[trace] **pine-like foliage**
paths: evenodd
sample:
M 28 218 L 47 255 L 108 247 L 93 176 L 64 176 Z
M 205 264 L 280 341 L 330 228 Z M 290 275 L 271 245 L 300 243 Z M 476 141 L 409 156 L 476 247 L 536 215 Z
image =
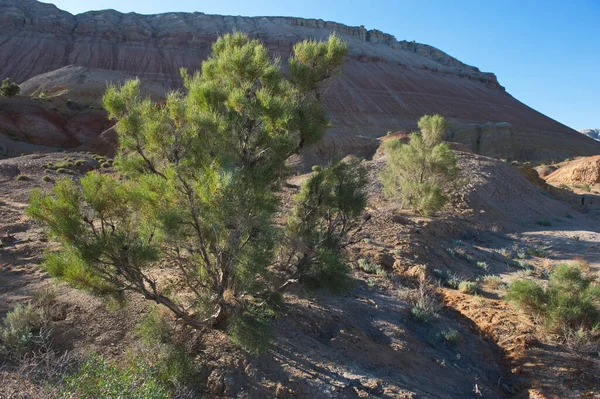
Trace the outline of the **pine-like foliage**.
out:
M 20 86 L 12 81 L 8 78 L 6 78 L 1 82 L 0 87 L 0 96 L 9 97 L 15 96 L 19 94 L 20 92 Z
M 329 123 L 319 101 L 321 84 L 337 72 L 347 51 L 346 44 L 333 34 L 326 42 L 305 41 L 297 44 L 289 61 L 289 75 L 284 77 L 278 60 L 273 60 L 263 45 L 239 32 L 220 37 L 213 46 L 212 55 L 202 64 L 202 70 L 191 76 L 182 70 L 185 90 L 169 94 L 165 103 L 155 103 L 140 96 L 140 81 L 132 80 L 119 87 L 109 87 L 102 101 L 111 118 L 116 119 L 119 147 L 115 165 L 120 177 L 90 172 L 81 179 L 82 191 L 68 179 L 57 182 L 52 197 L 35 192 L 30 199 L 29 214 L 46 225 L 62 247 L 59 252 L 48 255 L 45 264 L 50 273 L 74 285 L 102 295 L 121 296 L 126 290 L 141 293 L 145 298 L 166 306 L 177 316 L 194 326 L 216 326 L 248 307 L 243 303 L 265 289 L 267 266 L 272 265 L 277 236 L 273 219 L 279 209 L 278 193 L 286 175 L 285 160 L 303 146 L 320 140 Z M 158 265 L 168 269 L 170 284 L 154 272 Z
M 594 278 L 583 273 L 580 267 L 576 265 L 560 264 L 551 271 L 547 286 L 543 287 L 539 284 L 530 280 L 517 280 L 510 284 L 506 299 L 516 303 L 530 313 L 541 318 L 545 325 L 552 330 L 593 330 L 597 333 L 600 328 L 600 286 Z
M 335 158 L 325 168 L 316 168 L 315 172 L 308 178 L 295 198 L 295 206 L 287 223 L 287 236 L 290 244 L 288 256 L 296 267 L 295 278 L 326 287 L 335 291 L 345 287 L 347 280 L 347 269 L 340 251 L 351 230 L 357 226 L 357 222 L 366 204 L 367 199 L 365 190 L 367 182 L 366 171 L 360 164 L 360 160 L 354 159 L 344 162 Z
M 428 216 L 437 212 L 447 203 L 447 191 L 457 179 L 458 171 L 454 154 L 447 144 L 441 141 L 447 126 L 445 119 L 439 115 L 425 115 L 418 122 L 422 134 L 410 133 L 408 144 L 403 144 L 398 140 L 390 140 L 386 141 L 385 151 L 388 156 L 387 164 L 379 177 L 384 187 L 384 195 L 390 198 L 399 199 L 403 205 L 420 214 Z

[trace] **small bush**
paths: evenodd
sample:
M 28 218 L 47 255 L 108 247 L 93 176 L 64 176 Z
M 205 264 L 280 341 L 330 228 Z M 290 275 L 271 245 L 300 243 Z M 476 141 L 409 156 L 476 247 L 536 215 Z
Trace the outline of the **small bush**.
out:
M 476 264 L 478 268 L 483 269 L 481 270 L 487 271 L 489 269 L 489 265 L 484 261 L 478 261 Z
M 58 173 L 63 174 L 69 174 L 69 170 L 64 168 L 59 168 L 55 171 Z
M 506 299 L 516 303 L 528 312 L 541 318 L 547 327 L 554 330 L 561 329 L 570 329 L 575 330 L 582 329 L 591 330 L 600 326 L 600 309 L 598 305 L 600 300 L 600 286 L 590 277 L 586 277 L 578 265 L 561 264 L 550 272 L 548 284 L 545 288 L 535 282 L 528 280 L 519 280 L 510 284 Z
M 360 269 L 366 273 L 371 274 L 375 274 L 379 276 L 385 276 L 388 274 L 387 273 L 380 265 L 374 264 L 365 259 L 359 259 L 357 263 Z
M 438 278 L 442 283 L 446 287 L 454 289 L 458 289 L 459 285 L 460 285 L 461 279 L 455 275 L 452 274 L 445 270 L 435 269 L 433 271 L 434 276 Z
M 525 262 L 520 260 L 521 261 L 517 261 L 512 264 L 515 267 L 519 268 L 523 270 L 528 271 L 532 270 L 532 268 L 529 264 Z
M 85 160 L 80 160 L 82 159 L 75 161 L 75 166 L 83 166 L 85 164 Z
M 499 276 L 491 275 L 486 275 L 482 280 L 483 285 L 491 289 L 498 289 L 504 285 L 501 278 Z
M 477 284 L 477 283 L 469 281 L 464 281 L 459 284 L 459 291 L 462 293 L 473 295 L 479 293 L 479 288 Z
M 42 310 L 30 304 L 26 305 L 19 305 L 9 312 L 8 312 L 4 321 L 4 328 L 0 331 L 0 336 L 3 351 L 14 356 L 20 356 L 39 347 L 47 343 L 47 336 L 44 330 L 45 322 L 44 314 Z
M 454 154 L 448 145 L 442 141 L 447 125 L 446 120 L 440 115 L 425 115 L 420 119 L 418 124 L 422 134 L 410 133 L 409 144 L 404 144 L 397 140 L 386 140 L 385 145 L 385 151 L 388 156 L 388 161 L 380 176 L 384 189 L 384 193 L 387 197 L 400 200 L 402 204 L 415 212 L 427 216 L 434 214 L 442 209 L 448 199 L 448 193 L 458 177 L 458 171 Z
M 457 344 L 460 338 L 460 333 L 455 329 L 449 329 L 444 331 L 440 332 L 440 337 L 446 342 L 452 344 Z
M 263 353 L 267 350 L 272 336 L 268 318 L 266 315 L 259 312 L 248 310 L 233 317 L 230 321 L 228 328 L 228 333 L 232 341 L 251 354 L 256 355 Z
M 533 248 L 529 247 L 524 249 L 525 254 L 529 256 L 536 257 L 546 258 L 549 256 L 548 252 L 540 248 Z
M 100 166 L 102 167 L 100 168 L 110 168 L 112 165 L 108 162 L 102 162 Z
M 413 306 L 411 309 L 410 314 L 411 319 L 421 323 L 426 323 L 432 320 L 435 316 L 435 314 L 430 311 L 426 309 L 421 308 L 417 306 Z
M 579 186 L 580 189 L 586 192 L 591 192 L 591 186 L 588 184 L 583 184 Z
M 152 367 L 140 359 L 136 359 L 135 363 L 127 367 L 121 368 L 106 361 L 101 355 L 91 353 L 82 365 L 65 378 L 64 386 L 58 397 L 64 399 L 70 398 L 93 399 L 99 398 L 114 399 L 126 398 L 145 399 L 167 399 L 172 397 L 166 387 L 158 380 Z
M 45 175 L 42 177 L 42 181 L 47 182 L 52 182 L 53 180 L 50 176 L 46 175 Z
M 150 345 L 158 343 L 165 343 L 170 341 L 172 337 L 172 331 L 164 317 L 159 314 L 156 310 L 154 310 L 146 315 L 136 327 L 136 332 L 145 344 Z
M 548 220 L 539 220 L 535 222 L 541 226 L 552 226 L 552 222 Z
M 20 174 L 14 178 L 16 179 L 14 180 L 19 181 L 25 181 L 30 180 L 29 176 L 24 174 Z
M 10 97 L 18 95 L 20 92 L 20 86 L 12 81 L 8 78 L 5 78 L 0 85 L 0 96 L 6 97 Z

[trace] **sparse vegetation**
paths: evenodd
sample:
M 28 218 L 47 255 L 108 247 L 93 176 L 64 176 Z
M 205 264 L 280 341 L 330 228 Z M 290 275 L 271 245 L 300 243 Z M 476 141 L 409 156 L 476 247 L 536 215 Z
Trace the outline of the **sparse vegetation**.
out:
M 438 212 L 445 204 L 448 198 L 447 193 L 456 181 L 458 175 L 458 171 L 454 154 L 448 145 L 441 141 L 448 124 L 441 115 L 425 115 L 419 121 L 420 135 L 416 133 L 410 133 L 409 144 L 403 144 L 398 140 L 386 140 L 385 145 L 385 150 L 388 155 L 388 161 L 380 177 L 382 183 L 384 187 L 384 194 L 389 198 L 399 199 L 403 205 L 420 214 L 428 216 Z
M 484 271 L 487 271 L 489 269 L 489 265 L 484 261 L 478 261 L 477 263 L 476 261 L 476 266 Z
M 357 158 L 344 163 L 338 159 L 334 159 L 327 166 L 316 171 L 308 178 L 295 198 L 295 205 L 286 227 L 286 238 L 287 246 L 284 257 L 295 265 L 296 272 L 291 276 L 313 285 L 327 287 L 335 291 L 341 290 L 348 285 L 347 267 L 344 263 L 341 249 L 347 242 L 349 232 L 357 226 L 360 215 L 366 204 L 366 172 Z
M 357 261 L 357 263 L 359 268 L 364 272 L 370 274 L 375 274 L 378 276 L 387 276 L 387 272 L 379 265 L 373 263 L 366 259 L 362 258 Z
M 536 221 L 536 223 L 541 226 L 544 226 L 549 227 L 547 226 L 552 226 L 552 222 L 548 220 L 540 220 Z
M 50 234 L 61 246 L 60 251 L 46 254 L 44 266 L 48 272 L 72 285 L 103 297 L 125 300 L 124 292 L 134 292 L 165 307 L 184 323 L 199 328 L 228 326 L 234 338 L 240 325 L 256 339 L 266 335 L 250 328 L 250 318 L 258 323 L 271 288 L 268 267 L 274 263 L 274 252 L 280 236 L 273 222 L 279 211 L 279 193 L 287 174 L 285 160 L 304 146 L 319 141 L 330 123 L 320 101 L 322 83 L 334 75 L 341 65 L 347 50 L 346 44 L 333 34 L 326 42 L 307 41 L 296 43 L 286 77 L 261 43 L 241 33 L 232 33 L 219 38 L 213 46 L 213 54 L 202 64 L 202 70 L 192 76 L 182 71 L 186 91 L 169 93 L 166 103 L 155 103 L 140 96 L 140 80 L 129 81 L 121 87 L 109 87 L 102 101 L 110 116 L 118 121 L 119 149 L 116 165 L 119 176 L 90 172 L 81 179 L 81 188 L 69 179 L 59 179 L 51 195 L 33 192 L 27 214 L 46 226 Z M 340 161 L 323 170 L 304 191 L 310 197 L 313 188 L 330 193 L 337 203 L 319 204 L 318 208 L 336 212 L 336 222 L 323 226 L 321 216 L 313 225 L 324 239 L 335 238 L 337 233 L 345 230 L 360 206 L 345 207 L 353 197 L 346 189 L 354 186 L 352 182 L 335 180 L 337 175 L 357 179 L 360 170 Z M 159 264 L 171 266 L 169 271 L 178 289 L 157 281 L 148 271 Z M 339 254 L 315 245 L 321 266 L 343 265 Z M 191 296 L 190 300 L 180 295 L 183 290 Z
M 82 365 L 75 369 L 70 375 L 65 378 L 64 385 L 58 395 L 58 399 L 67 399 L 75 397 L 85 399 L 105 398 L 110 399 L 126 398 L 147 399 L 168 399 L 172 397 L 167 387 L 162 384 L 156 376 L 152 366 L 138 359 L 132 364 L 122 368 L 109 362 L 102 356 L 94 353 L 89 355 Z
M 42 181 L 47 182 L 52 182 L 53 180 L 49 175 L 45 175 L 42 177 Z
M 443 331 L 439 334 L 440 336 L 446 343 L 451 344 L 457 344 L 460 339 L 460 333 L 455 329 L 449 329 Z
M 588 184 L 582 184 L 578 187 L 582 190 L 586 192 L 591 192 L 591 186 Z
M 47 333 L 44 328 L 46 323 L 43 310 L 31 304 L 23 305 L 18 305 L 5 316 L 3 328 L 0 331 L 0 349 L 9 356 L 18 357 L 30 352 L 47 343 L 48 339 Z
M 482 280 L 482 284 L 486 287 L 493 290 L 496 290 L 500 288 L 504 285 L 500 276 L 492 275 L 486 275 L 488 276 L 484 276 Z
M 14 180 L 19 181 L 23 181 L 30 180 L 29 176 L 24 174 L 20 174 L 14 178 L 16 179 Z
M 20 89 L 19 85 L 15 83 L 11 80 L 9 78 L 5 78 L 0 85 L 0 96 L 7 97 L 12 97 L 17 95 L 20 93 Z
M 545 287 L 536 282 L 529 280 L 518 280 L 509 285 L 506 299 L 514 302 L 527 311 L 541 319 L 545 326 L 552 330 L 591 330 L 600 328 L 600 309 L 598 305 L 600 298 L 600 285 L 591 277 L 586 275 L 577 264 L 560 264 L 550 272 L 547 286 Z
M 478 294 L 480 290 L 478 285 L 476 282 L 468 281 L 462 281 L 459 285 L 458 290 L 462 293 L 469 294 L 471 295 Z

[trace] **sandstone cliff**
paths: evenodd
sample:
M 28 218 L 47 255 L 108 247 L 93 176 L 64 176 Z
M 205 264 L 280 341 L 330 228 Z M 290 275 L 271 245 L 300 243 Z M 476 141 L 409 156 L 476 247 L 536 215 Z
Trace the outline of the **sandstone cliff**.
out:
M 20 83 L 39 74 L 70 65 L 116 71 L 154 81 L 166 87 L 177 87 L 180 83 L 178 71 L 181 66 L 196 70 L 209 53 L 211 44 L 218 35 L 234 30 L 244 31 L 263 40 L 274 55 L 287 56 L 295 42 L 305 38 L 323 39 L 335 31 L 350 44 L 350 54 L 341 74 L 331 85 L 324 101 L 334 124 L 328 137 L 335 141 L 349 136 L 378 137 L 390 131 L 415 129 L 418 117 L 426 113 L 441 113 L 454 122 L 479 124 L 505 122 L 510 123 L 513 142 L 509 154 L 504 147 L 501 152 L 509 158 L 536 159 L 553 158 L 600 153 L 600 144 L 549 118 L 524 105 L 505 92 L 494 75 L 465 64 L 437 49 L 427 45 L 397 40 L 392 36 L 379 31 L 319 20 L 279 17 L 241 17 L 208 15 L 201 13 L 170 13 L 155 15 L 124 14 L 111 10 L 88 12 L 76 16 L 50 5 L 31 0 L 0 0 L 0 77 L 7 76 Z

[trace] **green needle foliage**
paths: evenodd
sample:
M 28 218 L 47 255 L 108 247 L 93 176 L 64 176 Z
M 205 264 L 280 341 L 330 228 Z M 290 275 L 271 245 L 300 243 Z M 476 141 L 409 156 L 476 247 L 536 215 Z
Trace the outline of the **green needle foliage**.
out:
M 600 329 L 600 285 L 591 277 L 585 275 L 577 265 L 561 264 L 551 271 L 547 287 L 543 287 L 534 281 L 526 280 L 518 280 L 510 284 L 506 299 L 514 302 L 527 311 L 541 318 L 548 328 L 555 330 L 567 329 L 576 330 L 580 329 L 587 330 Z
M 296 266 L 294 277 L 317 286 L 324 286 L 334 291 L 342 290 L 348 283 L 347 268 L 343 261 L 341 250 L 347 240 L 349 232 L 357 226 L 357 222 L 366 204 L 367 199 L 365 190 L 367 182 L 366 171 L 360 164 L 360 160 L 355 159 L 345 162 L 335 158 L 324 168 L 318 168 L 305 183 L 295 198 L 296 204 L 289 219 L 287 227 L 287 236 L 290 243 L 288 257 Z
M 169 93 L 165 103 L 156 103 L 140 96 L 140 81 L 132 80 L 119 87 L 109 87 L 102 102 L 110 117 L 117 120 L 119 148 L 114 164 L 120 178 L 91 171 L 81 179 L 82 191 L 67 178 L 58 182 L 51 197 L 36 191 L 30 199 L 29 215 L 47 226 L 61 246 L 61 251 L 47 255 L 45 265 L 49 272 L 76 286 L 98 294 L 122 298 L 124 292 L 133 291 L 164 306 L 192 326 L 222 326 L 232 316 L 240 316 L 249 301 L 266 291 L 267 267 L 273 263 L 277 234 L 274 221 L 280 206 L 278 194 L 287 174 L 285 160 L 305 145 L 319 141 L 329 124 L 320 102 L 320 87 L 337 72 L 347 51 L 347 45 L 333 34 L 326 42 L 305 41 L 297 44 L 289 61 L 289 76 L 282 74 L 279 60 L 272 60 L 263 44 L 239 32 L 220 37 L 213 46 L 213 54 L 202 64 L 202 70 L 191 76 L 183 71 L 184 91 Z M 151 270 L 158 265 L 167 267 L 177 286 L 176 290 L 156 278 Z
M 12 97 L 18 95 L 20 92 L 20 86 L 12 81 L 8 78 L 6 78 L 1 82 L 0 87 L 0 96 L 7 97 Z
M 447 127 L 445 119 L 439 115 L 425 115 L 417 122 L 422 134 L 410 133 L 408 144 L 403 144 L 398 140 L 386 140 L 387 165 L 379 176 L 384 187 L 384 196 L 400 200 L 403 205 L 422 215 L 429 216 L 439 211 L 444 206 L 448 199 L 447 192 L 455 182 L 458 176 L 458 171 L 454 154 L 448 145 L 442 141 L 443 135 Z

